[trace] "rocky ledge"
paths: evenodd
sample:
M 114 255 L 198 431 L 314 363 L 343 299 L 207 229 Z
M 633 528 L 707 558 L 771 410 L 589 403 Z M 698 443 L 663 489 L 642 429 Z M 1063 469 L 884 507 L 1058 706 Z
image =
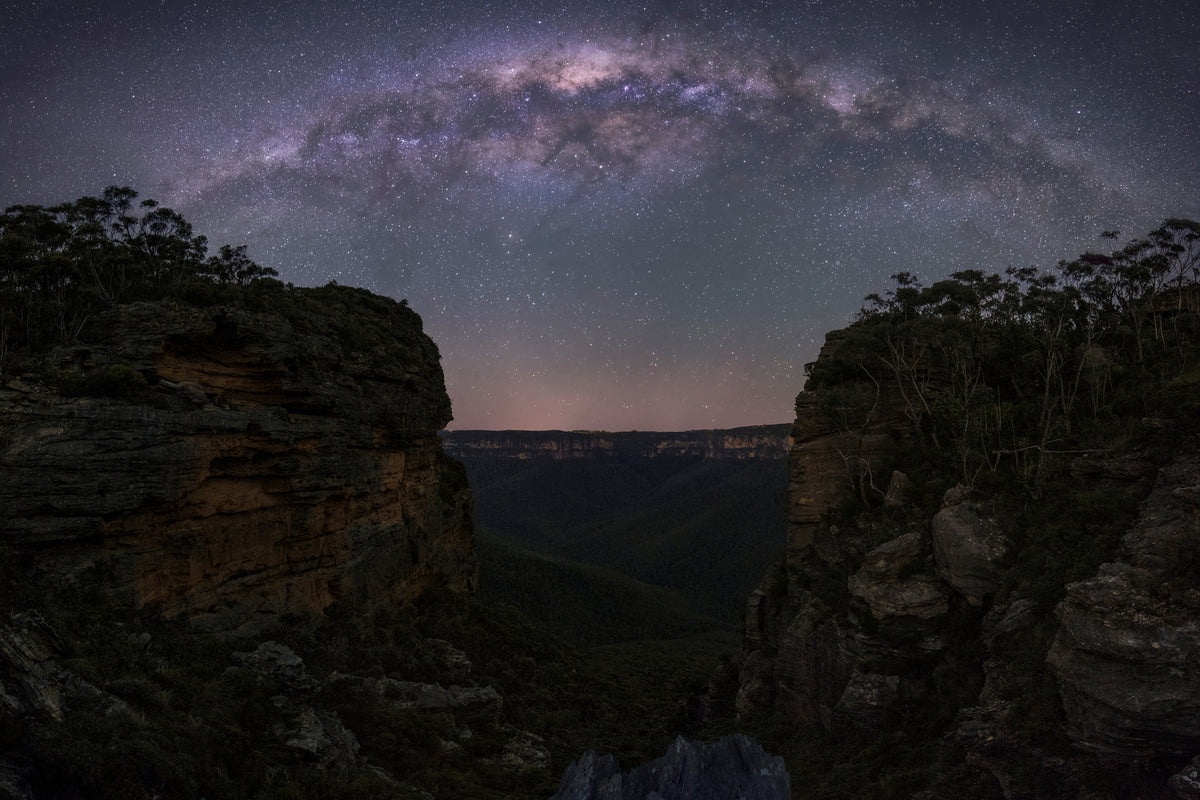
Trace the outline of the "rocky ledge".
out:
M 468 489 L 462 467 L 443 453 L 436 434 L 451 418 L 437 350 L 408 306 L 352 288 L 327 287 L 316 290 L 293 289 L 266 309 L 239 302 L 201 307 L 174 300 L 118 307 L 95 325 L 88 345 L 53 350 L 38 366 L 0 388 L 0 541 L 17 559 L 26 558 L 55 581 L 100 583 L 117 606 L 150 609 L 219 630 L 263 623 L 284 613 L 317 613 L 338 600 L 371 605 L 409 601 L 435 585 L 470 589 L 476 582 Z
M 1069 735 L 1079 747 L 1096 752 L 1131 758 L 1171 753 L 1193 755 L 1200 751 L 1200 595 L 1195 554 L 1200 551 L 1200 457 L 1182 455 L 1159 472 L 1155 488 L 1142 505 L 1136 525 L 1122 538 L 1122 560 L 1102 565 L 1095 577 L 1070 585 L 1056 612 L 1060 625 L 1048 659 L 1060 682 Z

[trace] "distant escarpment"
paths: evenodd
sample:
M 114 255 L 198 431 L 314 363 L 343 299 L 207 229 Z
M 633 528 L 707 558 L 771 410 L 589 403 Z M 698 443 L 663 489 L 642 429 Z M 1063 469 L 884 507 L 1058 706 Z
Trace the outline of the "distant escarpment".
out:
M 1108 256 L 1090 254 L 1045 276 L 1032 269 L 991 276 L 970 270 L 925 288 L 906 275 L 850 328 L 830 334 L 797 401 L 789 485 L 787 555 L 749 599 L 740 666 L 716 676 L 707 696 L 710 712 L 732 707 L 744 719 L 781 714 L 791 721 L 803 756 L 790 764 L 795 782 L 813 787 L 813 797 L 861 796 L 886 783 L 901 797 L 1200 797 L 1200 634 L 1200 454 L 1197 271 L 1200 261 L 1200 225 L 1171 219 L 1161 229 Z M 827 765 L 807 775 L 805 762 Z
M 611 432 L 599 431 L 520 431 L 455 430 L 443 433 L 445 449 L 457 458 L 480 458 L 490 456 L 523 460 L 541 458 L 558 460 L 586 458 L 598 455 L 629 456 L 640 458 L 673 457 L 719 459 L 739 459 L 785 457 L 791 445 L 791 426 L 786 424 L 747 426 L 741 428 L 663 433 L 646 431 Z
M 566 626 L 564 633 L 595 642 L 607 636 L 645 638 L 704 628 L 737 626 L 741 605 L 768 565 L 778 558 L 785 527 L 783 509 L 791 426 L 785 424 L 686 432 L 451 431 L 444 434 L 446 450 L 463 461 L 472 486 L 483 564 L 480 594 L 486 600 L 510 603 L 551 625 Z M 563 614 L 561 603 L 574 592 L 588 591 L 603 600 L 589 599 L 574 613 Z M 619 619 L 636 622 L 622 633 L 611 626 Z M 597 623 L 583 628 L 577 621 L 587 618 Z
M 168 299 L 119 305 L 90 320 L 76 344 L 49 349 L 6 375 L 0 396 L 0 540 L 9 553 L 57 582 L 103 585 L 108 601 L 221 630 L 264 623 L 289 613 L 315 614 L 342 600 L 365 608 L 408 602 L 434 587 L 472 588 L 476 581 L 467 484 L 460 466 L 442 452 L 436 433 L 451 419 L 437 349 L 407 305 L 345 287 L 285 290 L 279 282 L 262 282 L 257 288 L 213 290 L 204 304 Z

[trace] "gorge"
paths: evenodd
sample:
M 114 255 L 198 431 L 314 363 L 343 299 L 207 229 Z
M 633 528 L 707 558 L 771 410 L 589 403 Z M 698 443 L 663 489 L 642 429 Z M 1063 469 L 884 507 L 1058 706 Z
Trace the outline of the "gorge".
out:
M 445 431 L 451 415 L 436 348 L 407 304 L 337 285 L 301 290 L 264 277 L 238 284 L 198 283 L 173 296 L 132 299 L 86 314 L 78 335 L 9 352 L 0 384 L 0 599 L 0 797 L 542 797 L 667 790 L 662 774 L 748 786 L 709 766 L 744 763 L 770 772 L 764 793 L 789 785 L 806 797 L 1200 797 L 1200 635 L 1200 431 L 1195 274 L 1126 307 L 1105 296 L 1113 268 L 1200 240 L 1200 229 L 1179 222 L 1142 247 L 1060 265 L 1063 285 L 1032 273 L 959 273 L 928 288 L 906 279 L 846 329 L 829 333 L 789 424 L 687 432 Z

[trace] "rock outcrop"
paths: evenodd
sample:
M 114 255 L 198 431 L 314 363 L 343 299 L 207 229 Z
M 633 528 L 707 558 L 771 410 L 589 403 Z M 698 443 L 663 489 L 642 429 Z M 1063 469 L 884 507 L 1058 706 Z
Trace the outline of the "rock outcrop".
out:
M 199 307 L 172 300 L 119 307 L 100 323 L 94 343 L 52 351 L 42 369 L 0 389 L 0 541 L 17 556 L 29 556 L 56 581 L 102 582 L 113 602 L 224 629 L 264 622 L 287 612 L 315 613 L 340 600 L 368 605 L 409 601 L 436 585 L 469 588 L 476 583 L 468 490 L 462 468 L 442 453 L 436 433 L 451 419 L 436 348 L 408 306 L 351 289 L 293 290 L 287 307 L 262 312 L 240 304 Z M 334 311 L 321 306 L 329 302 L 350 304 Z
M 1193 755 L 1200 751 L 1200 596 L 1195 553 L 1200 552 L 1200 459 L 1188 455 L 1161 470 L 1154 490 L 1142 505 L 1138 521 L 1122 541 L 1122 560 L 1102 565 L 1097 576 L 1071 585 L 1056 611 L 1060 626 L 1047 659 L 1060 680 L 1069 736 L 1079 748 L 1131 758 L 1174 753 Z
M 919 571 L 927 552 L 921 533 L 911 532 L 884 543 L 867 553 L 862 566 L 847 582 L 851 594 L 864 602 L 876 620 L 907 616 L 928 619 L 945 614 L 949 609 L 949 595 L 945 583 L 934 576 Z
M 832 405 L 812 379 L 797 399 L 792 448 L 789 456 L 788 537 L 785 561 L 778 572 L 768 576 L 747 606 L 741 675 L 735 705 L 742 714 L 758 709 L 780 709 L 793 719 L 830 726 L 837 707 L 857 668 L 888 647 L 833 612 L 833 607 L 847 588 L 875 618 L 930 618 L 946 612 L 948 588 L 921 564 L 928 556 L 927 536 L 911 535 L 883 544 L 875 534 L 832 524 L 829 513 L 851 495 L 883 502 L 891 490 L 892 504 L 901 503 L 903 477 L 894 477 L 891 470 L 900 442 L 912 429 L 905 398 L 873 382 L 851 381 Z M 844 330 L 829 333 L 814 370 L 835 359 L 847 344 Z M 924 659 L 929 641 L 917 645 L 915 657 Z M 862 562 L 867 561 L 851 577 L 844 574 L 849 565 Z
M 561 779 L 559 790 L 551 800 L 787 800 L 791 799 L 790 778 L 782 758 L 768 754 L 750 738 L 737 733 L 708 746 L 679 736 L 669 747 L 665 756 L 623 773 L 614 757 L 590 751 L 568 767 Z
M 797 724 L 822 727 L 842 743 L 869 742 L 909 734 L 956 745 L 960 770 L 986 794 L 1071 797 L 1199 796 L 1196 765 L 1200 760 L 1200 516 L 1200 467 L 1194 418 L 1141 419 L 1145 441 L 1113 438 L 1094 451 L 1046 452 L 1037 477 L 997 470 L 972 486 L 948 484 L 958 476 L 927 454 L 946 450 L 946 428 L 922 421 L 911 396 L 860 380 L 864 361 L 836 358 L 853 338 L 838 331 L 828 337 L 805 391 L 797 398 L 789 489 L 789 535 L 785 560 L 768 574 L 748 602 L 736 690 L 705 698 L 709 709 L 732 703 L 739 715 L 782 713 Z M 904 374 L 929 409 L 952 403 L 934 369 Z M 901 462 L 905 450 L 929 461 Z M 935 785 L 920 797 L 941 797 Z
M 1001 583 L 1001 563 L 1008 550 L 1007 540 L 995 521 L 981 517 L 973 504 L 962 502 L 939 511 L 931 521 L 932 542 L 939 575 L 974 606 L 981 606 L 984 598 L 994 593 Z
M 837 404 L 827 403 L 811 379 L 796 399 L 793 444 L 789 456 L 790 475 L 788 496 L 789 538 L 788 544 L 789 560 L 806 558 L 808 549 L 827 530 L 822 523 L 829 510 L 837 506 L 848 492 L 885 495 L 888 487 L 885 481 L 899 441 L 912 426 L 905 399 L 885 386 L 848 381 L 845 396 L 837 398 Z M 834 360 L 845 345 L 845 330 L 828 333 L 815 365 Z

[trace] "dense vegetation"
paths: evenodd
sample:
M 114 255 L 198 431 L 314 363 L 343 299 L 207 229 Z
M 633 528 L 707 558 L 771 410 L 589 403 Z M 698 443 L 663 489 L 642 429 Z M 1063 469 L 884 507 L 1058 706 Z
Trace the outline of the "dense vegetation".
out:
M 1108 255 L 1087 253 L 1046 273 L 1032 267 L 1007 269 L 1003 275 L 966 269 L 924 288 L 909 272 L 894 275 L 898 287 L 884 296 L 872 295 L 837 354 L 809 365 L 810 389 L 818 392 L 825 411 L 849 432 L 869 425 L 883 390 L 899 395 L 924 457 L 952 467 L 954 477 L 968 486 L 1000 478 L 1017 480 L 1033 495 L 1062 468 L 1066 457 L 1103 445 L 1113 426 L 1167 410 L 1172 417 L 1197 410 L 1197 314 L 1200 309 L 1200 223 L 1172 218 L 1157 229 Z M 863 498 L 879 489 L 865 473 L 858 477 Z
M 129 187 L 109 186 L 100 197 L 85 197 L 50 207 L 29 204 L 9 206 L 0 216 L 0 374 L 8 361 L 27 352 L 74 341 L 97 313 L 129 301 L 185 296 L 195 288 L 223 284 L 246 285 L 255 280 L 278 275 L 275 269 L 258 265 L 247 256 L 245 246 L 222 245 L 216 255 L 209 255 L 206 237 L 195 234 L 190 223 L 178 213 L 148 198 L 135 205 L 138 193 Z
M 661 587 L 687 602 L 691 616 L 706 615 L 717 627 L 740 627 L 744 603 L 770 564 L 781 557 L 786 534 L 785 513 L 787 462 L 783 457 L 739 460 L 672 456 L 645 457 L 631 454 L 607 456 L 598 453 L 584 459 L 499 459 L 486 456 L 464 458 L 475 497 L 477 526 L 512 546 L 554 559 L 599 566 L 653 587 Z M 507 592 L 502 598 L 535 615 L 548 607 L 539 601 L 517 602 L 510 584 L 489 581 L 485 574 L 480 587 L 486 597 L 493 590 Z M 626 595 L 602 593 L 600 609 Z M 502 555 L 500 550 L 487 550 L 484 555 Z
M 0 713 L 0 754 L 11 775 L 0 777 L 0 797 L 22 797 L 20 786 L 40 798 L 216 797 L 274 800 L 393 798 L 443 798 L 509 800 L 553 795 L 561 772 L 588 747 L 614 753 L 631 765 L 659 757 L 666 741 L 688 726 L 686 699 L 700 690 L 714 663 L 737 642 L 698 638 L 666 643 L 629 642 L 585 647 L 565 641 L 507 607 L 449 594 L 436 594 L 406 608 L 360 615 L 351 607 L 334 606 L 321 621 L 290 617 L 252 635 L 218 637 L 149 614 L 114 611 L 103 594 L 101 573 L 94 584 L 59 588 L 39 582 L 26 564 L 0 548 L 0 609 L 36 608 L 62 640 L 61 666 L 94 695 L 90 700 L 70 699 L 62 719 L 32 721 Z M 398 709 L 371 696 L 346 676 L 494 686 L 504 699 L 501 716 L 457 719 L 441 708 Z M 279 731 L 295 731 L 297 709 L 308 705 L 333 715 L 353 733 L 361 748 L 357 759 L 324 762 L 285 744 Z M 302 656 L 311 684 L 298 688 L 283 675 L 261 672 L 239 658 L 263 641 L 281 642 Z M 550 756 L 540 768 L 504 764 L 507 745 L 523 731 Z M 441 659 L 444 639 L 463 649 L 473 665 L 468 673 L 449 674 Z M 458 746 L 456 726 L 468 723 L 472 734 Z

